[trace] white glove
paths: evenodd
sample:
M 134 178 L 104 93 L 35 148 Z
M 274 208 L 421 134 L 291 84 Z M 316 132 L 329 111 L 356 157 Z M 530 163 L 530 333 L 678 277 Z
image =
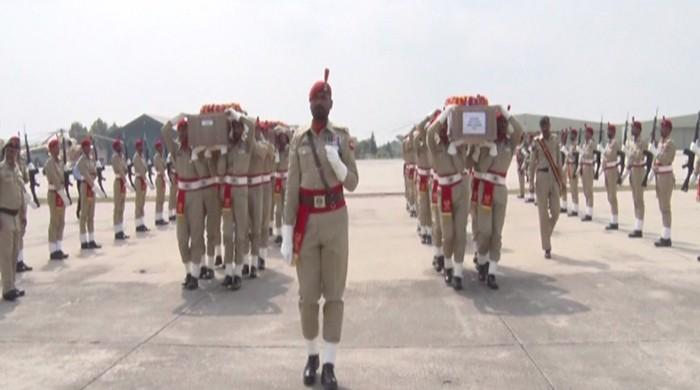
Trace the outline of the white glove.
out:
M 483 145 L 489 147 L 489 155 L 492 157 L 496 157 L 497 155 L 497 147 L 495 143 L 493 142 L 487 142 Z
M 223 155 L 227 154 L 228 150 L 228 149 L 227 145 L 219 145 L 219 149 L 222 156 Z
M 690 183 L 696 183 L 698 180 L 698 175 L 694 173 L 693 173 L 690 180 Z
M 442 124 L 444 124 L 452 111 L 454 110 L 454 106 L 448 106 L 442 111 L 438 118 L 438 121 Z
M 150 190 L 154 190 L 155 188 L 155 186 L 149 181 L 147 185 Z
M 208 148 L 205 146 L 197 146 L 193 148 L 192 149 L 191 160 L 194 161 L 198 160 L 199 158 L 199 153 L 206 150 Z
M 652 144 L 651 146 L 650 144 L 649 150 L 653 155 L 657 155 L 658 154 L 658 150 L 656 146 Z
M 283 259 L 287 264 L 292 265 L 293 245 L 293 225 L 283 225 L 281 229 L 282 229 L 282 242 L 280 250 Z
M 28 171 L 32 171 L 36 169 L 34 164 L 32 163 L 34 162 L 30 162 L 27 167 L 28 169 Z
M 65 189 L 64 189 L 57 191 L 57 193 L 63 201 L 64 207 L 68 207 L 71 203 L 69 200 L 65 191 Z
M 503 108 L 501 105 L 499 105 L 497 106 L 500 111 L 501 115 L 508 121 L 509 121 L 511 116 L 508 110 Z
M 225 112 L 230 119 L 234 121 L 239 122 L 241 118 L 242 114 L 237 111 L 233 109 L 230 108 L 225 111 Z
M 275 152 L 274 161 L 275 163 L 279 163 L 280 161 L 280 157 L 279 152 Z
M 452 156 L 456 155 L 457 153 L 457 147 L 455 143 L 453 142 L 451 142 L 448 147 L 447 149 L 447 153 Z
M 342 183 L 345 179 L 347 175 L 347 168 L 340 158 L 338 151 L 335 146 L 326 145 L 325 147 L 327 158 L 336 175 L 337 179 Z
M 698 148 L 698 146 L 695 141 L 693 141 L 690 146 L 690 150 L 695 153 L 697 154 L 700 153 L 700 148 Z
M 600 144 L 597 145 L 597 150 L 602 153 L 603 151 L 604 153 L 604 149 L 602 145 Z

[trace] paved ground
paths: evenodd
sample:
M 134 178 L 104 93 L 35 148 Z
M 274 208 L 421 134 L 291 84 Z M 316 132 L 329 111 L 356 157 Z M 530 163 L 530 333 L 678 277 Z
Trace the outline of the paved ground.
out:
M 420 244 L 415 234 L 415 221 L 406 216 L 400 196 L 368 196 L 351 198 L 351 254 L 343 340 L 339 354 L 337 375 L 346 389 L 697 389 L 700 378 L 700 264 L 695 259 L 700 252 L 697 223 L 700 207 L 690 194 L 674 193 L 674 249 L 655 249 L 652 243 L 658 236 L 660 220 L 653 192 L 647 192 L 647 237 L 634 242 L 625 237 L 632 224 L 631 193 L 621 191 L 621 232 L 604 233 L 608 207 L 603 193 L 596 194 L 596 221 L 587 224 L 562 216 L 554 238 L 554 259 L 545 261 L 540 250 L 535 208 L 510 197 L 499 291 L 493 292 L 478 284 L 471 269 L 467 275 L 465 290 L 458 294 L 447 288 L 430 267 L 431 250 Z M 273 252 L 269 268 L 259 280 L 246 281 L 242 290 L 230 294 L 213 281 L 194 293 L 181 291 L 182 268 L 176 250 L 174 225 L 136 238 L 121 246 L 112 243 L 110 204 L 98 204 L 97 237 L 105 248 L 92 254 L 79 254 L 76 220 L 69 216 L 65 244 L 72 257 L 63 264 L 48 263 L 46 239 L 47 209 L 31 210 L 26 255 L 35 271 L 20 277 L 19 285 L 29 293 L 19 304 L 0 303 L 0 389 L 243 389 L 302 388 L 300 375 L 305 359 L 298 318 L 295 273 Z M 369 170 L 360 174 L 369 183 L 384 182 Z M 147 221 L 151 221 L 153 209 L 149 204 Z M 133 212 L 133 204 L 127 204 L 127 216 Z

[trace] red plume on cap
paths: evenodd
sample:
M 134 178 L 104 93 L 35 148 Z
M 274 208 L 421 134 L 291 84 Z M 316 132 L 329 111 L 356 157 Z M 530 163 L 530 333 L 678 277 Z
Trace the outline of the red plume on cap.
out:
M 59 140 L 57 138 L 53 138 L 49 143 L 48 146 L 49 148 L 53 148 L 58 146 L 59 144 Z
M 585 130 L 588 133 L 592 133 L 590 134 L 594 133 L 594 129 L 587 124 L 584 124 Z
M 121 145 L 122 143 L 120 139 L 115 139 L 112 144 L 112 148 L 116 150 L 117 149 L 121 148 Z
M 615 131 L 616 129 L 615 125 L 608 123 L 607 128 L 609 129 L 607 130 L 611 130 Z
M 318 93 L 323 92 L 327 92 L 330 96 L 332 93 L 331 87 L 328 83 L 329 73 L 329 69 L 325 67 L 324 74 L 324 80 L 315 82 L 312 87 L 309 93 L 309 100 L 312 100 Z
M 664 116 L 662 117 L 661 126 L 663 128 L 667 128 L 672 130 L 672 122 Z
M 154 147 L 159 148 L 157 147 L 162 147 L 162 141 L 159 139 L 157 139 L 154 144 Z
M 135 142 L 135 146 L 140 147 L 138 146 L 143 146 L 143 140 L 142 138 L 138 138 Z
M 181 119 L 180 119 L 177 124 L 177 129 L 186 129 L 188 125 L 187 118 L 185 117 Z
M 92 145 L 90 138 L 86 138 L 81 142 L 81 146 L 84 147 L 88 147 Z

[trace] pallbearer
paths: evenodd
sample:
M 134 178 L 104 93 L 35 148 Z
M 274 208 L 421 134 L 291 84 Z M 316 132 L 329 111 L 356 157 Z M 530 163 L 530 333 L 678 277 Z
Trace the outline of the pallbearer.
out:
M 580 171 L 581 179 L 586 205 L 585 213 L 581 221 L 587 222 L 592 221 L 592 217 L 594 202 L 593 186 L 594 178 L 594 153 L 596 149 L 596 143 L 593 138 L 594 130 L 591 126 L 585 125 L 585 137 L 580 156 Z
M 113 196 L 114 207 L 113 216 L 114 238 L 119 241 L 125 240 L 130 237 L 124 233 L 124 212 L 127 189 L 127 159 L 123 152 L 123 148 L 122 141 L 117 139 L 113 142 L 112 147 L 114 152 L 112 158 L 112 168 L 114 173 Z
M 644 191 L 642 184 L 645 174 L 645 153 L 648 149 L 648 142 L 641 137 L 642 126 L 640 122 L 634 120 L 633 117 L 632 124 L 632 138 L 628 143 L 627 148 L 628 164 L 626 169 L 630 179 L 630 184 L 634 206 L 635 222 L 634 230 L 628 236 L 631 238 L 641 238 L 643 235 L 643 226 L 645 214 Z
M 671 197 L 675 184 L 675 177 L 673 171 L 673 163 L 675 156 L 676 148 L 671 136 L 672 128 L 672 124 L 669 119 L 663 118 L 661 124 L 661 139 L 657 150 L 651 150 L 655 157 L 653 166 L 656 182 L 656 193 L 661 214 L 663 227 L 660 239 L 655 244 L 656 247 L 671 247 L 672 243 L 671 236 L 672 215 L 671 210 Z

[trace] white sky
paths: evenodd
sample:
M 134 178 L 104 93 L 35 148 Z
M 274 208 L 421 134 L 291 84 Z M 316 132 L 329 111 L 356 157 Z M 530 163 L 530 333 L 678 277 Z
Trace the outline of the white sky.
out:
M 291 123 L 307 123 L 310 119 L 307 96 L 311 84 L 322 77 L 324 67 L 330 67 L 335 106 L 330 119 L 350 127 L 352 133 L 363 139 L 374 130 L 379 141 L 385 141 L 442 103 L 447 95 L 483 93 L 494 103 L 511 104 L 514 112 L 539 113 L 598 121 L 602 113 L 606 121 L 621 122 L 628 111 L 639 118 L 651 118 L 657 105 L 665 115 L 689 114 L 700 109 L 700 1 L 255 1 L 116 1 L 2 0 L 0 4 L 0 137 L 4 138 L 26 125 L 34 140 L 77 119 L 87 126 L 98 117 L 122 125 L 144 112 L 171 116 L 181 111 L 196 112 L 202 103 L 240 102 L 249 112 L 264 119 L 279 119 Z

